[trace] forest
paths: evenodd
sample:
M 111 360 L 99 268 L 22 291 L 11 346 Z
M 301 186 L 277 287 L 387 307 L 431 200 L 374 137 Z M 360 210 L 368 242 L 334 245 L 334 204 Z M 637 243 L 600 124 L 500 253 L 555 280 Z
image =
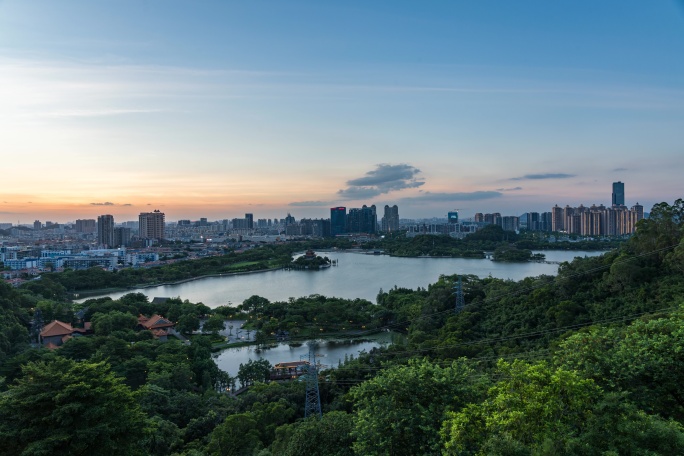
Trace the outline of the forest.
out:
M 138 293 L 117 299 L 92 299 L 81 305 L 67 301 L 62 279 L 16 289 L 0 283 L 0 446 L 7 455 L 85 454 L 218 455 L 622 455 L 684 455 L 684 395 L 679 387 L 684 381 L 684 200 L 654 205 L 649 218 L 639 222 L 637 234 L 603 255 L 561 264 L 557 276 L 530 277 L 518 282 L 485 277 L 461 276 L 466 307 L 457 311 L 454 307 L 456 276 L 442 276 L 426 289 L 395 288 L 379 292 L 375 303 L 314 295 L 274 304 L 256 294 L 235 308 L 215 308 L 176 299 L 154 304 Z M 273 332 L 288 331 L 293 342 L 309 339 L 315 331 L 358 337 L 380 331 L 402 332 L 404 341 L 368 352 L 337 367 L 318 373 L 322 415 L 304 419 L 305 381 L 269 382 L 264 363 L 244 365 L 236 380 L 218 369 L 211 356 L 212 335 L 195 334 L 201 320 L 218 322 L 239 312 L 266 342 Z M 78 326 L 80 320 L 92 321 L 93 335 L 71 338 L 55 351 L 31 346 L 40 325 L 56 318 Z M 178 324 L 178 330 L 190 337 L 190 345 L 173 339 L 163 342 L 136 328 L 138 314 L 161 314 Z M 225 393 L 238 382 L 250 388 L 237 397 Z

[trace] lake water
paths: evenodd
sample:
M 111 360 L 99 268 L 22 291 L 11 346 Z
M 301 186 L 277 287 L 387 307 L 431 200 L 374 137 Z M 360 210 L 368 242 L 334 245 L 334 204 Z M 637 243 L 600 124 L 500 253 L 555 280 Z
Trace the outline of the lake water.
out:
M 219 368 L 232 376 L 237 376 L 240 364 L 246 363 L 250 360 L 267 359 L 272 365 L 282 362 L 308 360 L 309 347 L 305 343 L 299 346 L 291 346 L 286 343 L 282 343 L 272 348 L 260 350 L 255 346 L 248 346 L 236 348 L 229 348 L 213 355 L 214 360 Z M 391 344 L 392 333 L 382 333 L 373 336 L 371 340 L 357 341 L 321 341 L 316 349 L 317 359 L 321 364 L 323 368 L 336 368 L 340 362 L 344 362 L 345 356 L 356 356 L 363 351 L 367 352 L 376 347 Z
M 496 278 L 520 280 L 526 277 L 544 275 L 556 275 L 559 265 L 533 262 L 519 263 L 508 263 L 494 262 L 488 259 L 438 258 L 408 258 L 345 252 L 317 252 L 322 255 L 338 261 L 338 265 L 318 271 L 280 270 L 257 273 L 204 278 L 174 285 L 166 285 L 125 291 L 106 295 L 116 299 L 130 292 L 140 292 L 149 297 L 179 297 L 194 302 L 201 302 L 210 307 L 229 304 L 236 305 L 253 295 L 259 295 L 273 301 L 286 301 L 290 297 L 298 297 L 316 294 L 350 299 L 361 298 L 374 302 L 380 288 L 386 291 L 395 286 L 409 288 L 425 287 L 437 281 L 440 275 L 473 274 L 482 277 L 492 276 Z M 543 251 L 547 260 L 555 262 L 570 261 L 575 257 L 594 256 L 604 252 L 580 251 Z

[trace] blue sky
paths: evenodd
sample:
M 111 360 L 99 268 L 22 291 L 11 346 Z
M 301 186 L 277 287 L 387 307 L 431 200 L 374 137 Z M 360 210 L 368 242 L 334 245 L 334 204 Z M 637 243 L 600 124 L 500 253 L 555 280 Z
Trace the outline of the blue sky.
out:
M 682 197 L 684 161 L 684 11 L 683 2 L 541 2 L 473 1 L 413 2 L 180 2 L 0 1 L 0 113 L 0 147 L 5 173 L 0 220 L 71 219 L 97 215 L 106 207 L 119 219 L 131 219 L 151 206 L 165 210 L 168 219 L 207 217 L 220 220 L 253 211 L 256 217 L 327 216 L 330 205 L 399 204 L 401 217 L 443 216 L 456 207 L 466 216 L 486 211 L 508 214 L 549 210 L 551 205 L 609 203 L 612 181 L 625 181 L 627 203 L 649 205 Z

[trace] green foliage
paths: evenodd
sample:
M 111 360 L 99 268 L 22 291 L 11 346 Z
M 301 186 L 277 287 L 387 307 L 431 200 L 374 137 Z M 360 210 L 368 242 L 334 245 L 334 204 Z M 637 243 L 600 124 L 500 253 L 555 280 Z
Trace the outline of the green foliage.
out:
M 300 256 L 291 262 L 290 266 L 296 269 L 318 269 L 329 266 L 331 263 L 329 257 L 314 256 L 316 257 L 311 258 L 304 256 Z
M 518 282 L 463 275 L 466 309 L 453 312 L 455 276 L 444 276 L 426 289 L 395 288 L 378 293 L 377 304 L 314 295 L 275 303 L 254 295 L 238 307 L 213 309 L 176 298 L 153 304 L 142 294 L 129 294 L 117 300 L 97 298 L 76 306 L 94 323 L 95 335 L 70 339 L 58 350 L 28 349 L 28 331 L 35 308 L 40 310 L 35 321 L 57 317 L 71 322 L 72 308 L 62 297 L 66 290 L 154 282 L 289 263 L 291 252 L 342 241 L 334 240 L 268 247 L 166 267 L 106 273 L 100 270 L 47 274 L 19 290 L 0 284 L 0 378 L 0 390 L 0 441 L 3 454 L 77 454 L 244 454 L 264 456 L 286 454 L 520 454 L 612 455 L 617 454 L 684 454 L 684 406 L 679 389 L 683 382 L 684 256 L 683 202 L 656 205 L 649 220 L 640 222 L 639 232 L 613 252 L 562 264 L 556 277 L 531 277 Z M 135 316 L 157 313 L 179 323 L 184 332 L 197 329 L 198 318 L 207 318 L 205 330 L 219 331 L 224 319 L 241 316 L 265 343 L 281 330 L 297 338 L 389 327 L 405 333 L 402 343 L 364 353 L 340 367 L 321 372 L 320 392 L 325 413 L 321 420 L 303 420 L 304 382 L 268 383 L 269 363 L 254 361 L 241 366 L 241 384 L 252 386 L 237 398 L 218 393 L 236 382 L 213 362 L 209 336 L 193 336 L 191 345 L 153 340 L 149 331 L 134 331 Z M 546 241 L 530 233 L 517 237 L 493 226 L 464 241 L 443 236 L 393 237 L 364 245 L 406 255 L 466 256 L 506 245 L 505 253 L 541 247 Z M 514 358 L 550 358 L 549 363 L 527 363 Z M 512 360 L 496 365 L 501 356 Z
M 93 330 L 96 334 L 104 336 L 109 335 L 115 331 L 128 330 L 132 330 L 137 326 L 138 322 L 137 318 L 133 314 L 117 311 L 112 311 L 108 313 L 97 313 L 93 315 L 92 322 Z
M 598 327 L 573 335 L 560 344 L 560 351 L 557 356 L 559 364 L 579 371 L 588 377 L 594 379 L 605 388 L 616 391 L 628 391 L 635 402 L 645 411 L 684 420 L 684 397 L 680 391 L 680 386 L 684 381 L 684 310 L 680 310 L 666 317 L 638 320 L 624 328 L 614 328 Z
M 298 245 L 266 245 L 239 253 L 232 252 L 225 255 L 178 262 L 172 264 L 149 268 L 128 268 L 119 270 L 115 272 L 109 272 L 96 267 L 87 270 L 67 271 L 61 273 L 43 274 L 41 282 L 48 280 L 50 284 L 24 285 L 30 289 L 36 291 L 40 290 L 46 298 L 57 298 L 58 289 L 53 289 L 51 284 L 57 284 L 61 287 L 61 292 L 74 292 L 112 288 L 123 288 L 148 284 L 173 282 L 208 275 L 220 274 L 236 272 L 243 272 L 287 265 L 290 261 L 293 252 L 297 249 Z
M 59 359 L 52 362 L 29 363 L 24 366 L 23 375 L 0 399 L 0 444 L 4 454 L 40 455 L 47 454 L 97 454 L 110 455 L 142 453 L 139 443 L 143 440 L 145 419 L 131 392 L 105 363 L 76 362 L 65 359 Z
M 354 449 L 357 454 L 372 455 L 440 455 L 440 444 L 439 427 L 449 411 L 457 410 L 477 398 L 480 387 L 478 383 L 469 380 L 473 372 L 464 361 L 455 361 L 447 367 L 441 367 L 426 360 L 410 360 L 408 365 L 390 367 L 375 377 L 350 390 L 349 397 L 355 411 L 355 416 L 353 436 L 355 437 Z
M 272 453 L 284 456 L 299 456 L 303 455 L 320 456 L 354 456 L 352 445 L 353 415 L 342 412 L 330 412 L 323 415 L 321 419 L 311 418 L 289 425 L 280 427 L 277 431 L 278 436 L 271 447 Z
M 288 302 L 272 302 L 258 296 L 252 296 L 238 306 L 238 310 L 249 313 L 248 322 L 249 327 L 258 329 L 264 341 L 268 338 L 274 338 L 273 334 L 277 331 L 287 331 L 293 336 L 309 336 L 318 337 L 322 334 L 333 332 L 370 329 L 386 324 L 388 315 L 369 301 L 362 299 L 349 300 L 338 298 L 329 298 L 319 295 L 310 296 L 292 299 Z
M 210 455 L 225 456 L 251 456 L 254 449 L 262 446 L 257 429 L 256 430 L 257 423 L 250 413 L 229 415 L 222 424 L 217 426 L 211 434 L 209 444 L 206 449 Z
M 28 327 L 29 318 L 27 309 L 31 304 L 32 300 L 21 294 L 9 285 L 0 281 L 0 368 L 6 358 L 15 355 L 28 347 L 29 338 Z
M 257 382 L 267 382 L 269 379 L 270 373 L 272 366 L 267 360 L 263 359 L 254 360 L 250 359 L 246 364 L 241 363 L 239 369 L 237 377 L 242 387 L 249 386 Z
M 539 449 L 551 442 L 558 451 L 562 450 L 564 442 L 570 437 L 577 435 L 577 430 L 589 417 L 592 404 L 600 397 L 601 391 L 592 380 L 584 379 L 575 372 L 559 369 L 552 369 L 544 362 L 532 365 L 517 360 L 512 363 L 499 362 L 498 370 L 505 378 L 490 389 L 486 400 L 481 403 L 468 405 L 464 410 L 450 414 L 442 433 L 445 438 L 447 454 L 470 454 L 504 439 L 513 442 L 518 446 Z
M 524 262 L 532 260 L 532 251 L 525 249 L 518 249 L 515 245 L 511 244 L 506 245 L 504 244 L 496 248 L 493 255 L 493 261 L 512 262 Z
M 203 331 L 207 332 L 216 333 L 225 329 L 225 320 L 223 316 L 219 315 L 214 315 L 205 321 L 202 327 Z
M 182 333 L 188 335 L 195 331 L 199 330 L 200 326 L 200 322 L 199 317 L 195 314 L 185 314 L 180 316 L 176 325 L 176 329 Z
M 513 232 L 504 230 L 498 225 L 492 224 L 486 226 L 479 230 L 466 236 L 466 241 L 483 241 L 491 243 L 506 241 L 513 242 L 517 240 L 517 235 Z

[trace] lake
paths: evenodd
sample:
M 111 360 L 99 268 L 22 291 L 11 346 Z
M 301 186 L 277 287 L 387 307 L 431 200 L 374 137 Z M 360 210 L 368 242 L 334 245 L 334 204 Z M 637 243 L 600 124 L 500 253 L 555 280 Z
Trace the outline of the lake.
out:
M 289 297 L 300 297 L 314 294 L 351 299 L 360 298 L 374 302 L 380 289 L 387 290 L 395 286 L 409 288 L 425 287 L 437 281 L 440 275 L 471 274 L 481 277 L 492 277 L 517 281 L 529 276 L 556 275 L 558 264 L 537 263 L 533 262 L 517 263 L 494 262 L 488 259 L 440 258 L 410 258 L 347 252 L 321 252 L 317 253 L 337 261 L 337 266 L 317 271 L 295 270 L 278 270 L 255 273 L 203 278 L 178 284 L 157 286 L 106 294 L 115 299 L 132 292 L 138 292 L 150 297 L 178 297 L 194 302 L 201 302 L 210 307 L 239 304 L 252 295 L 258 295 L 273 301 L 287 301 Z M 548 261 L 555 262 L 570 261 L 575 257 L 593 256 L 605 253 L 598 251 L 543 251 Z
M 267 359 L 272 365 L 282 362 L 308 360 L 309 347 L 304 343 L 298 346 L 291 346 L 286 343 L 281 343 L 272 348 L 259 350 L 256 346 L 247 346 L 236 348 L 229 348 L 213 355 L 214 360 L 219 368 L 232 376 L 237 376 L 240 364 L 246 363 L 250 360 Z M 317 360 L 322 364 L 322 368 L 335 368 L 349 356 L 357 357 L 360 352 L 364 351 L 368 352 L 373 348 L 387 345 L 392 343 L 392 333 L 385 332 L 371 336 L 366 340 L 360 341 L 346 340 L 334 341 L 330 340 L 320 341 L 316 350 Z

